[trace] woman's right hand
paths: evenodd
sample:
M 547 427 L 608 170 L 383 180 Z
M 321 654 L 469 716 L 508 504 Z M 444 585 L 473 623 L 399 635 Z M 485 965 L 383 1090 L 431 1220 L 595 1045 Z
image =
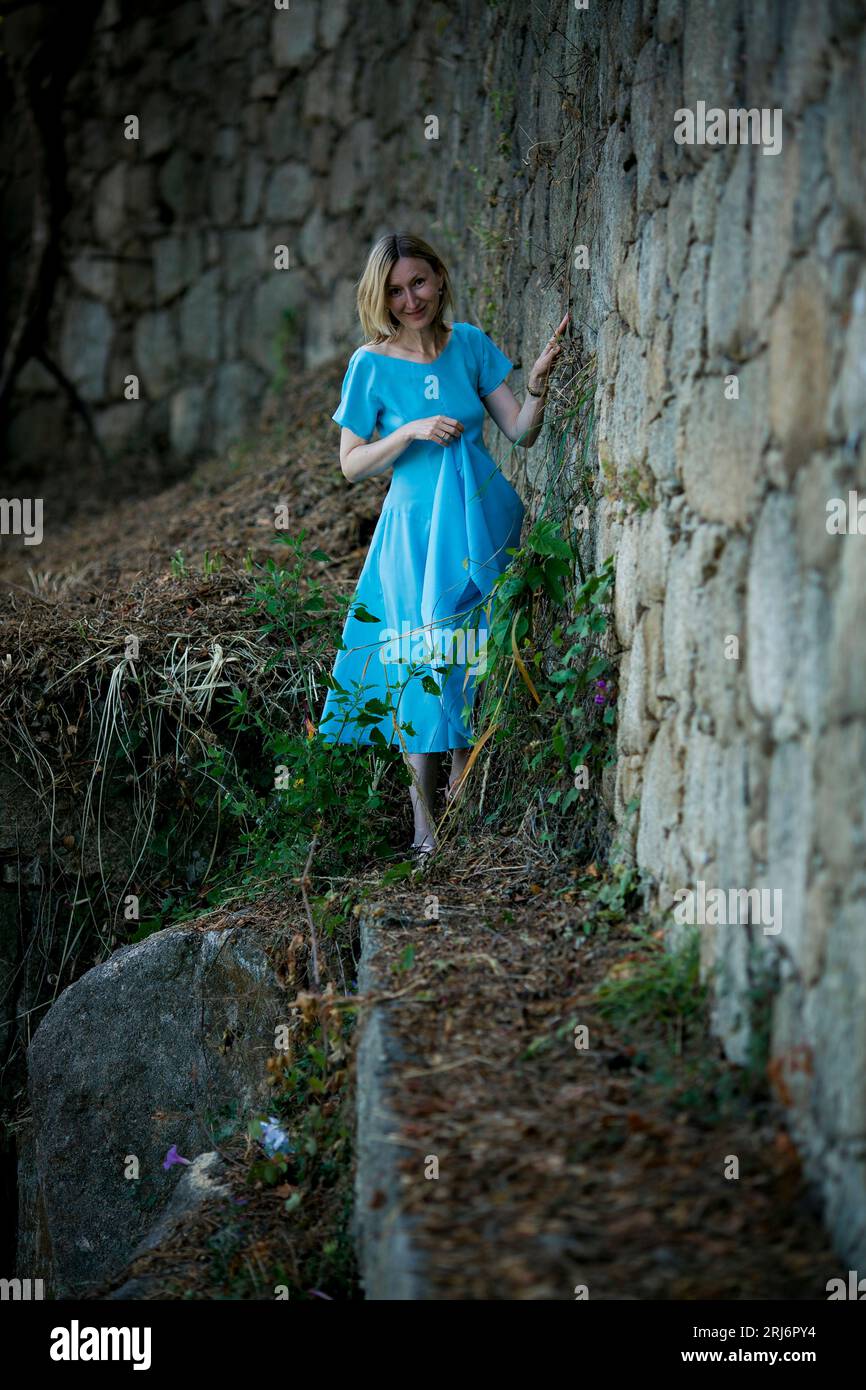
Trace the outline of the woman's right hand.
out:
M 440 445 L 448 445 L 463 434 L 464 426 L 460 421 L 443 415 L 438 415 L 408 422 L 405 427 L 411 439 L 433 442 Z

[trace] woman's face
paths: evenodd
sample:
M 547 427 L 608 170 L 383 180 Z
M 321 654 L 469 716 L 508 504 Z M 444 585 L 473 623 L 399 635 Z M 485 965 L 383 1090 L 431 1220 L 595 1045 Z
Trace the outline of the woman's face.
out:
M 386 288 L 386 303 L 399 323 L 411 328 L 417 329 L 433 322 L 438 308 L 443 277 L 435 272 L 429 263 L 423 259 L 404 257 L 395 262 L 388 277 Z

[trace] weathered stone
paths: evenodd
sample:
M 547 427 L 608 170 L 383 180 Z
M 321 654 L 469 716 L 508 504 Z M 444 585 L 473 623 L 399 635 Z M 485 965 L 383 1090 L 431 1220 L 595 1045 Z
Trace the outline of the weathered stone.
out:
M 233 1197 L 226 1163 L 216 1151 L 198 1155 L 188 1166 L 184 1166 L 167 1206 L 153 1227 L 134 1250 L 125 1282 L 105 1295 L 107 1300 L 141 1299 L 159 1294 L 161 1281 L 152 1261 L 145 1262 L 143 1274 L 136 1271 L 136 1262 L 170 1241 L 181 1227 L 206 1203 L 216 1201 L 225 1206 Z
M 637 268 L 640 243 L 636 242 L 629 247 L 617 278 L 617 291 L 616 298 L 618 314 L 634 333 L 640 332 L 638 300 L 638 281 Z
M 712 572 L 706 576 L 694 599 L 694 623 L 696 651 L 694 694 L 698 717 L 722 744 L 732 743 L 738 734 L 739 698 L 740 688 L 745 682 L 744 630 L 745 626 L 744 595 L 748 548 L 744 538 L 717 533 L 719 545 Z
M 172 395 L 170 405 L 170 440 L 172 448 L 182 457 L 186 457 L 193 453 L 202 443 L 202 431 L 206 398 L 206 391 L 202 386 L 190 385 L 182 388 Z
M 837 545 L 842 547 L 832 613 L 832 633 L 828 676 L 829 686 L 828 697 L 835 719 L 839 721 L 866 717 L 866 642 L 862 641 L 866 617 L 866 536 L 857 535 L 835 536 Z
M 158 304 L 166 304 L 195 281 L 201 272 L 202 258 L 201 240 L 195 232 L 191 231 L 184 235 L 161 238 L 154 243 L 154 261 L 155 291 Z
M 723 148 L 712 147 L 712 155 L 692 179 L 692 217 L 695 234 L 700 241 L 709 244 L 713 241 L 717 211 L 730 166 L 729 152 Z
M 665 595 L 666 574 L 671 548 L 671 539 L 665 508 L 658 507 L 643 514 L 639 521 L 639 538 L 637 546 L 637 564 L 636 587 L 638 602 L 645 606 L 663 602 Z
M 93 212 L 94 228 L 97 239 L 112 249 L 116 248 L 125 228 L 125 194 L 127 171 L 127 165 L 119 161 L 101 178 L 94 193 Z
M 682 0 L 659 0 L 657 18 L 657 33 L 661 42 L 667 44 L 675 42 L 681 36 L 683 24 Z
M 728 399 L 734 383 L 726 384 L 728 378 L 704 377 L 694 384 L 688 404 L 681 438 L 679 464 L 688 504 L 707 521 L 719 521 L 733 527 L 745 528 L 753 517 L 761 495 L 763 480 L 761 453 L 767 441 L 766 402 L 767 365 L 764 357 L 737 368 L 738 399 Z
M 768 862 L 767 877 L 770 889 L 781 891 L 782 911 L 782 928 L 774 938 L 774 945 L 789 956 L 798 969 L 802 972 L 807 922 L 806 911 L 806 889 L 811 863 L 813 816 L 812 766 L 803 744 L 793 739 L 776 748 L 771 760 L 768 799 Z
M 647 462 L 658 483 L 663 486 L 676 486 L 676 416 L 672 407 L 663 408 L 660 416 L 649 423 L 647 436 L 648 440 Z
M 709 249 L 694 242 L 689 249 L 686 266 L 677 286 L 678 291 L 674 315 L 669 370 L 674 381 L 699 374 L 703 366 L 704 341 L 706 332 L 704 309 Z
M 244 166 L 241 219 L 243 223 L 255 223 L 259 216 L 262 206 L 262 198 L 267 169 L 265 162 L 257 153 L 253 152 L 247 155 Z
M 769 338 L 769 315 L 775 303 L 788 265 L 793 229 L 793 205 L 796 187 L 796 171 L 799 163 L 796 142 L 784 144 L 780 154 L 773 157 L 758 156 L 754 161 L 755 187 L 752 217 L 750 256 L 749 312 L 752 328 L 763 343 Z
M 270 376 L 278 369 L 283 343 L 283 338 L 288 326 L 288 317 L 306 301 L 306 287 L 302 273 L 290 270 L 275 271 L 258 284 L 241 322 L 241 341 L 244 354 Z
M 260 946 L 249 932 L 233 928 L 219 931 L 168 929 L 121 950 L 66 989 L 38 1026 L 28 1050 L 28 1089 L 34 1117 L 37 1169 L 53 1255 L 57 1296 L 75 1296 L 122 1271 L 136 1245 L 168 1202 L 176 1184 L 176 1171 L 163 1172 L 162 1163 L 171 1146 L 188 1159 L 213 1145 L 204 1119 L 226 1104 L 237 1104 L 242 1113 L 267 1104 L 268 1090 L 264 1061 L 286 1003 Z M 125 1178 L 131 1155 L 138 1159 L 140 1178 Z M 130 1181 L 141 1183 L 143 1198 L 136 1201 Z M 223 1045 L 227 1032 L 232 1038 L 231 1048 Z
M 781 710 L 799 648 L 798 627 L 800 577 L 794 545 L 795 508 L 792 499 L 774 492 L 766 499 L 760 512 L 753 540 L 747 591 L 747 664 L 750 696 L 755 709 L 761 714 L 773 716 Z
M 835 436 L 855 439 L 866 434 L 866 268 L 861 268 L 859 280 L 851 301 L 841 369 L 833 388 L 830 409 L 830 426 Z
M 265 216 L 270 220 L 300 221 L 309 209 L 312 192 L 312 179 L 305 165 L 298 162 L 289 162 L 274 170 L 268 181 L 265 196 Z
M 230 292 L 259 278 L 266 271 L 273 273 L 273 251 L 262 229 L 227 232 L 224 237 L 222 262 L 224 266 L 226 289 Z
M 204 273 L 186 293 L 181 301 L 180 312 L 180 326 L 182 349 L 189 362 L 200 364 L 219 361 L 221 351 L 220 332 L 220 274 L 218 270 L 211 270 Z
M 677 745 L 673 720 L 668 718 L 659 727 L 645 760 L 645 773 L 641 798 L 641 811 L 636 850 L 637 864 L 652 874 L 663 860 L 667 835 L 675 830 L 678 820 L 675 809 L 681 805 L 683 776 L 680 751 Z
M 121 455 L 130 444 L 139 438 L 143 419 L 144 407 L 141 401 L 125 400 L 95 412 L 94 421 L 97 434 L 108 451 Z
M 829 5 L 815 6 L 799 2 L 786 37 L 785 91 L 783 105 L 785 120 L 796 118 L 809 104 L 819 101 L 827 84 L 830 68 L 828 48 L 832 20 Z
M 329 0 L 329 4 L 321 9 L 319 15 L 319 32 L 320 42 L 324 48 L 331 49 L 336 47 L 345 29 L 350 14 L 350 0 Z
M 209 192 L 211 215 L 214 223 L 219 226 L 228 226 L 234 224 L 238 217 L 240 188 L 240 168 L 236 165 L 228 168 L 215 169 L 211 175 Z
M 847 48 L 833 65 L 830 87 L 825 102 L 825 125 L 826 155 L 834 186 L 834 203 L 851 218 L 861 237 L 866 231 L 866 209 L 863 196 L 863 170 L 866 166 L 866 127 L 863 120 L 862 92 L 866 86 L 866 42 L 862 36 L 856 49 Z
M 756 156 L 754 150 L 745 148 L 734 162 L 718 207 L 707 285 L 707 346 L 711 364 L 718 366 L 720 355 L 740 357 L 751 333 L 747 313 L 749 284 L 748 239 L 742 234 L 749 218 L 750 166 Z
M 255 416 L 257 406 L 268 380 L 259 370 L 244 361 L 221 365 L 217 373 L 214 401 L 214 447 L 223 449 L 239 438 Z
M 728 108 L 736 105 L 736 86 L 739 63 L 738 51 L 740 39 L 737 24 L 732 22 L 730 7 L 723 3 L 702 5 L 686 4 L 683 38 L 683 106 L 695 109 L 698 100 L 704 101 L 708 107 Z
M 279 10 L 274 13 L 271 22 L 271 48 L 272 60 L 276 68 L 293 70 L 305 65 L 313 55 L 315 47 L 316 8 L 311 6 L 296 6 L 289 10 Z
M 377 135 L 374 123 L 368 119 L 356 120 L 342 136 L 335 151 L 329 188 L 328 209 L 330 213 L 337 214 L 351 210 L 372 178 Z
M 179 363 L 177 343 L 170 316 L 166 311 L 159 311 L 139 318 L 135 325 L 134 336 L 135 361 L 144 392 L 152 399 L 165 394 L 176 381 Z
M 103 303 L 83 298 L 72 298 L 68 302 L 62 325 L 60 344 L 60 364 L 65 374 L 76 386 L 83 398 L 89 401 L 102 400 L 105 395 L 106 370 L 113 334 L 113 320 Z
M 249 94 L 252 101 L 260 101 L 264 99 L 275 99 L 279 94 L 283 75 L 274 70 L 255 74 L 251 84 Z
M 166 91 L 158 90 L 149 92 L 142 104 L 140 115 L 140 156 L 147 161 L 171 150 L 177 141 L 178 131 L 178 115 L 173 98 Z
M 116 265 L 113 259 L 94 248 L 72 258 L 69 265 L 70 271 L 77 285 L 91 295 L 110 305 L 116 290 Z
M 200 215 L 206 206 L 207 182 L 201 175 L 201 165 L 183 148 L 176 147 L 161 168 L 158 177 L 158 186 L 161 197 L 177 221 L 189 221 Z
M 238 157 L 240 144 L 239 129 L 235 126 L 222 126 L 218 132 L 214 144 L 214 155 L 220 161 L 226 163 L 235 163 Z
M 774 433 L 783 450 L 783 463 L 792 476 L 813 451 L 823 447 L 829 387 L 828 332 L 825 291 L 820 270 L 812 258 L 803 258 L 795 263 L 787 280 L 783 297 L 773 315 L 770 338 L 770 374 L 769 391 L 770 419 Z
M 266 153 L 270 161 L 277 163 L 298 158 L 298 131 L 301 124 L 301 117 L 298 85 L 295 81 L 284 85 L 276 102 L 266 110 L 263 133 Z

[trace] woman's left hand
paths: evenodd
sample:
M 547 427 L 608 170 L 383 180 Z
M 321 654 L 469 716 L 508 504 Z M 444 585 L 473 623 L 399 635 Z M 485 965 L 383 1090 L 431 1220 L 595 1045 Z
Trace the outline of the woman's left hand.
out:
M 537 392 L 543 392 L 547 386 L 547 380 L 550 370 L 561 350 L 560 338 L 564 333 L 570 318 L 568 311 L 529 372 L 528 387 Z

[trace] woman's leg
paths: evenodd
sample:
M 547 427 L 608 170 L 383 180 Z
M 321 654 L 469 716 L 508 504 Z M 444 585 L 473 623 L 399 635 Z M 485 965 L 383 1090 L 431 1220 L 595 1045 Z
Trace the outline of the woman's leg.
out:
M 436 752 L 427 754 L 407 754 L 413 776 L 413 784 L 410 791 L 415 823 L 414 846 L 434 847 L 433 812 L 440 755 Z
M 451 749 L 451 769 L 445 798 L 450 801 L 454 793 L 453 789 L 465 768 L 472 750 L 469 746 Z M 457 793 L 458 797 L 462 793 L 462 789 Z

